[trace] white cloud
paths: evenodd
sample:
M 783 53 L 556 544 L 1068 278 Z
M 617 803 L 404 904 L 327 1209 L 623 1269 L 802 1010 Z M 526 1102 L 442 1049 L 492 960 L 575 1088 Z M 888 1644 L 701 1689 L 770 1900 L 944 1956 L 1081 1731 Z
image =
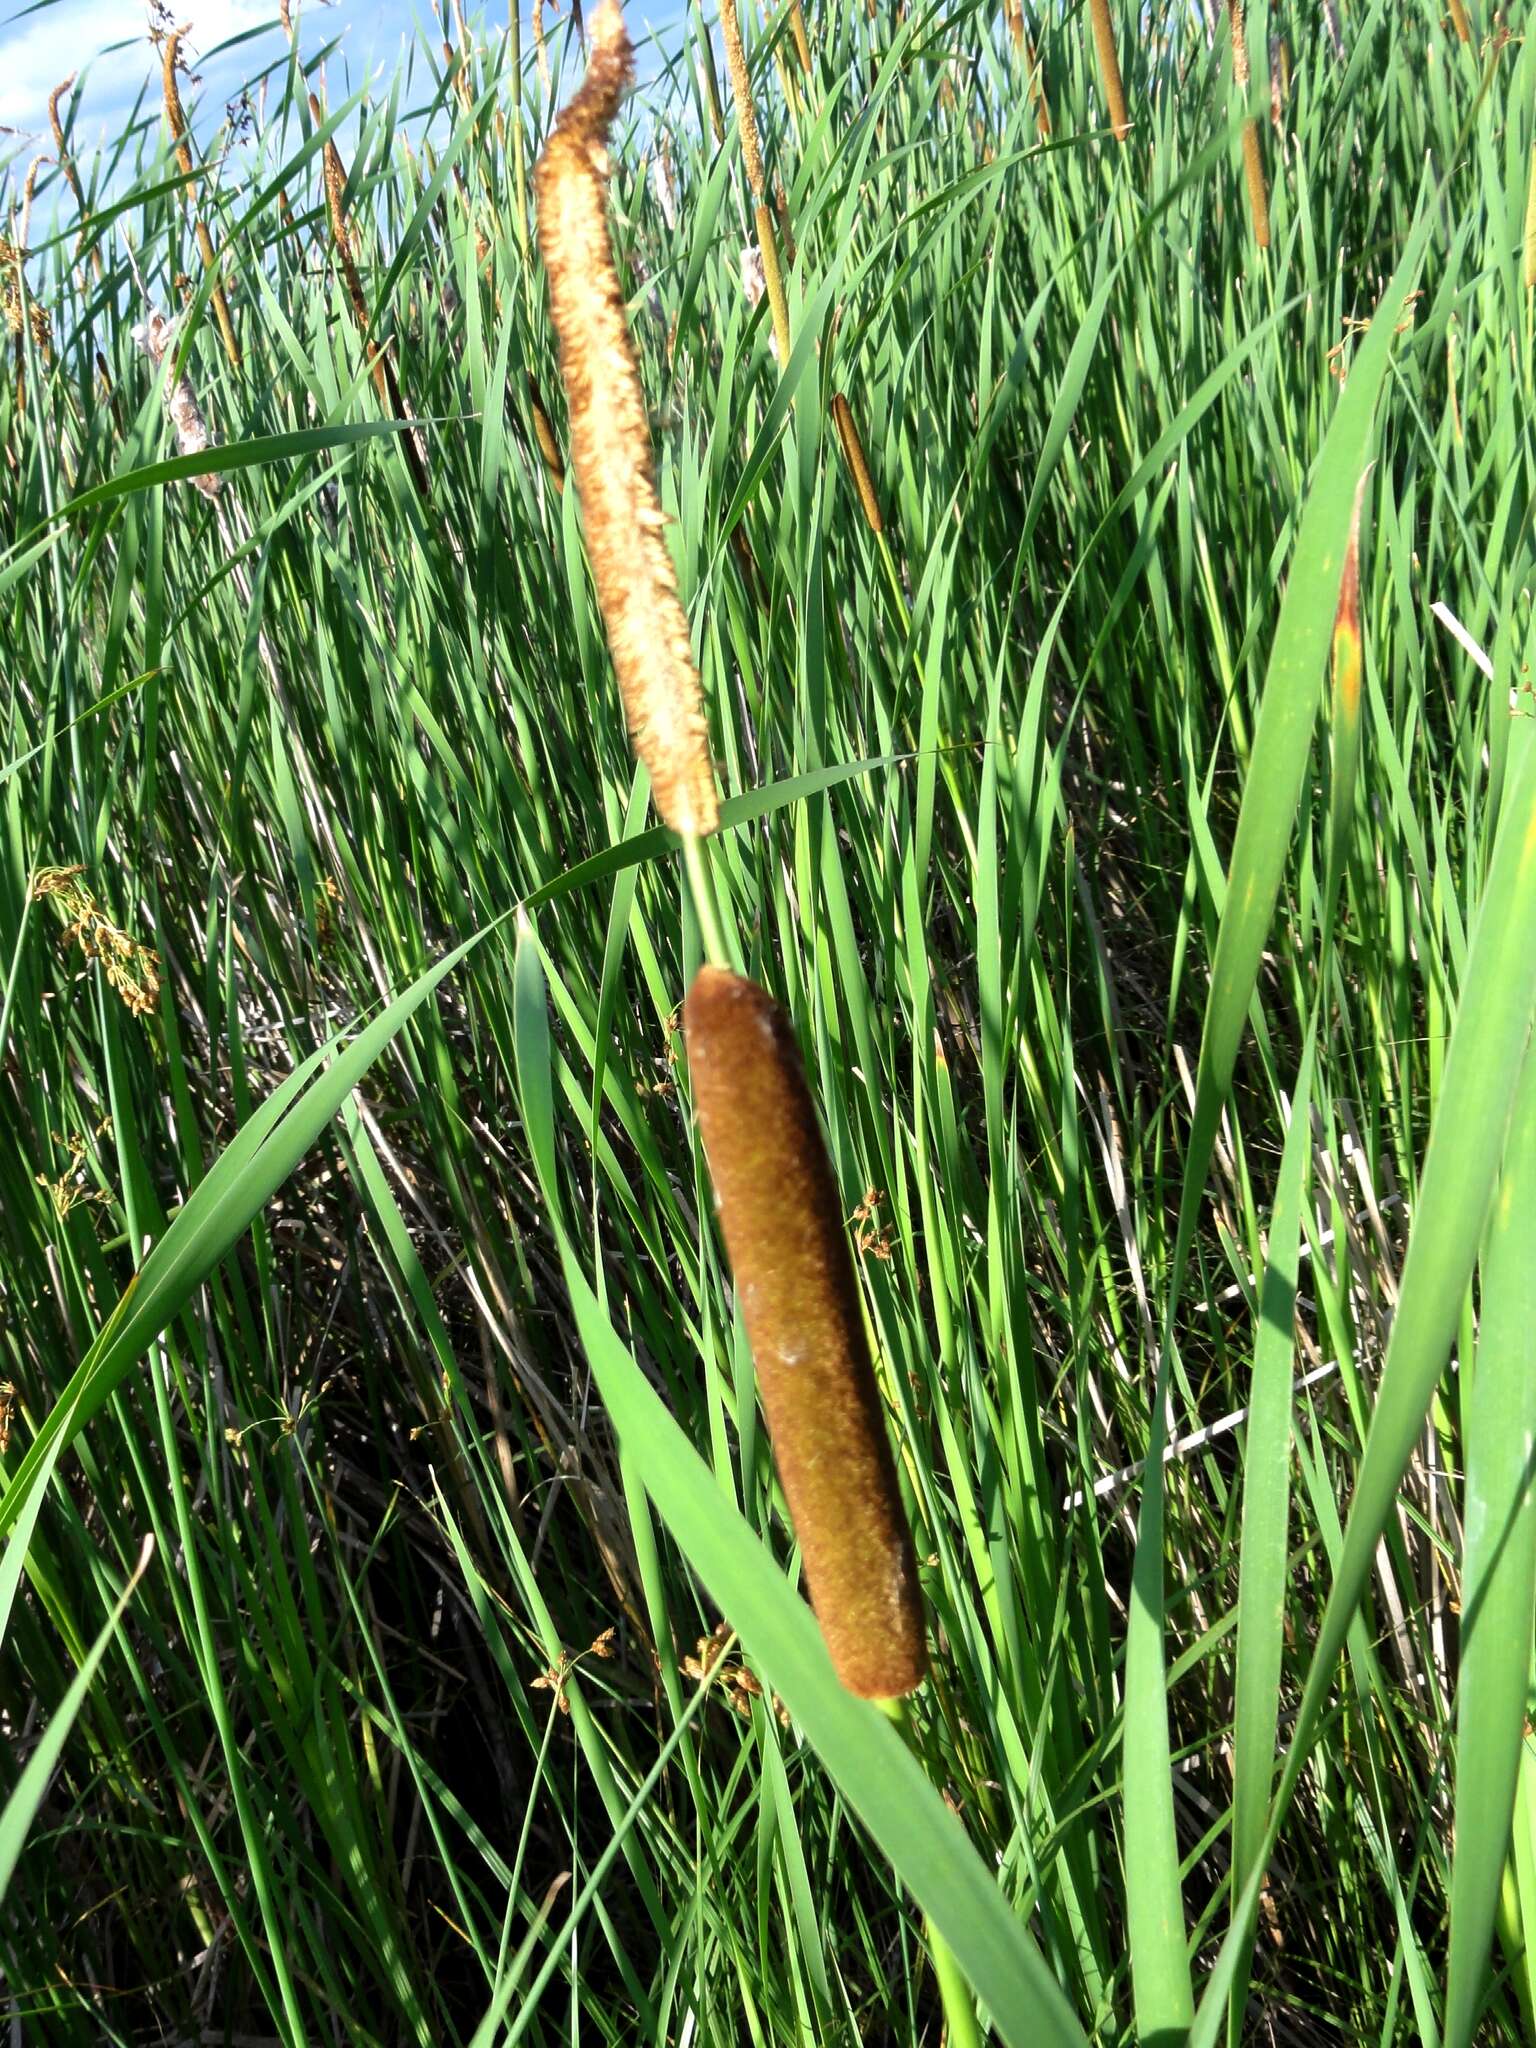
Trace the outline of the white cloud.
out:
M 79 118 L 82 136 L 96 134 L 101 120 L 128 105 L 144 81 L 158 71 L 158 56 L 148 41 L 145 9 L 133 0 L 59 0 L 41 12 L 14 17 L 6 26 L 4 59 L 0 66 L 0 122 L 47 138 L 47 98 L 52 88 L 71 73 L 90 67 Z M 270 0 L 196 0 L 191 43 L 195 55 L 208 52 L 232 35 L 277 19 Z M 248 55 L 265 45 L 249 45 L 241 55 Z

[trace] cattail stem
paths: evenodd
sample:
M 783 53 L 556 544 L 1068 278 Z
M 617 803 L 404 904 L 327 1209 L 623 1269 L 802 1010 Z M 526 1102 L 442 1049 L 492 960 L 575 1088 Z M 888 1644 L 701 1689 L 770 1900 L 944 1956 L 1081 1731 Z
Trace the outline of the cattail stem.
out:
M 949 1945 L 928 1915 L 924 1914 L 924 1928 L 945 2021 L 945 2048 L 982 2048 L 982 2036 L 977 2019 L 974 1997 Z M 921 1762 L 904 1698 L 876 1702 Z
M 163 62 L 163 99 L 178 163 L 188 181 L 194 177 L 194 165 L 177 80 L 180 41 L 188 30 L 185 26 L 166 35 Z M 220 330 L 226 354 L 233 368 L 240 367 L 241 356 L 230 313 L 221 285 L 215 280 L 209 296 Z M 205 270 L 217 279 L 218 263 L 210 233 L 194 207 L 193 226 Z M 190 205 L 192 196 L 189 182 L 187 197 Z
M 694 1101 L 740 1307 L 757 1372 L 778 1469 L 801 1550 L 812 1604 L 838 1676 L 847 1689 L 868 1699 L 890 1699 L 914 1690 L 926 1674 L 927 1650 L 916 1562 L 874 1374 L 839 1194 L 789 1020 L 765 990 L 738 974 L 708 965 L 696 976 L 683 1009 Z
M 691 899 L 698 924 L 705 958 L 711 966 L 728 970 L 730 961 L 720 920 L 707 842 L 694 832 L 682 836 L 682 850 Z
M 1117 140 L 1123 143 L 1129 135 L 1130 123 L 1108 0 L 1090 0 L 1090 17 L 1112 130 Z
M 1523 284 L 1528 293 L 1536 289 L 1536 144 L 1532 144 L 1527 205 L 1524 228 Z

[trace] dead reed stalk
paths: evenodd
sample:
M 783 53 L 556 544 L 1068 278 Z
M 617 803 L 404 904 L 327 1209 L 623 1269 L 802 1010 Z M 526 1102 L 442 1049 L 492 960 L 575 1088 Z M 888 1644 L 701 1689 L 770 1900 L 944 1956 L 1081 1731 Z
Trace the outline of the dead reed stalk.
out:
M 705 966 L 684 1003 L 684 1026 L 695 1105 L 738 1299 L 760 1384 L 775 1457 L 802 1556 L 812 1604 L 838 1676 L 850 1691 L 868 1698 L 897 1698 L 922 1683 L 928 1660 L 916 1562 L 865 1334 L 860 1300 L 837 1187 L 789 1020 L 763 988 L 723 968 Z
M 1117 140 L 1123 143 L 1130 133 L 1130 123 L 1108 0 L 1090 0 L 1090 17 L 1112 130 Z
M 596 587 L 632 743 L 650 773 L 656 810 L 668 825 L 685 836 L 702 836 L 717 829 L 718 805 L 700 688 L 655 486 L 647 416 L 607 224 L 608 132 L 633 76 L 633 55 L 618 0 L 604 0 L 591 20 L 591 55 L 582 85 L 559 117 L 535 171 L 539 233 L 568 407 L 571 462 L 586 528 Z
M 165 110 L 179 166 L 188 182 L 187 201 L 193 208 L 193 228 L 205 269 L 215 280 L 209 295 L 228 359 L 234 369 L 240 366 L 241 354 L 222 285 L 218 281 L 218 262 L 210 232 L 194 204 L 191 185 L 195 170 L 177 79 L 181 40 L 189 31 L 190 23 L 166 34 L 163 51 L 163 93 Z
M 180 455 L 204 454 L 213 443 L 201 406 L 184 371 L 172 377 L 166 386 L 165 402 L 173 427 Z M 176 336 L 176 323 L 151 305 L 144 321 L 132 329 L 132 337 L 158 367 L 172 347 Z M 210 501 L 218 498 L 223 484 L 219 473 L 212 471 L 190 477 L 193 486 Z

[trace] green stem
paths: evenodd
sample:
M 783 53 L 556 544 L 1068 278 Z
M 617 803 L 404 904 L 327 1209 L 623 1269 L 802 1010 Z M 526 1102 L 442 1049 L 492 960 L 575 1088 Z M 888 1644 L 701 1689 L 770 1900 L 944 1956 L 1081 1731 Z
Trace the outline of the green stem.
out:
M 971 1990 L 945 1938 L 925 1912 L 923 1924 L 944 2016 L 946 2048 L 982 2048 L 983 2038 Z M 923 1761 L 915 1740 L 905 1698 L 874 1701 L 896 1728 L 915 1757 Z
M 732 963 L 723 935 L 714 889 L 710 863 L 703 838 L 695 834 L 685 834 L 682 843 L 684 862 L 706 958 L 711 965 L 729 969 Z

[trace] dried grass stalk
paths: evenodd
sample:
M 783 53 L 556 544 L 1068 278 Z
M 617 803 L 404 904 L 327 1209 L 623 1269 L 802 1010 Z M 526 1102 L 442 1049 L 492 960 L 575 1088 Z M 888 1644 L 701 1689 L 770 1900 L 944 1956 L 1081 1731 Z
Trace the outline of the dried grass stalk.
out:
M 188 24 L 169 33 L 165 38 L 163 56 L 163 92 L 165 111 L 180 169 L 189 181 L 194 175 L 194 165 L 177 80 L 180 57 L 180 42 L 190 28 Z M 209 295 L 231 367 L 240 367 L 241 354 L 222 286 L 216 281 Z M 205 269 L 217 278 L 218 263 L 210 233 L 200 215 L 194 209 L 193 228 Z M 192 196 L 189 184 L 188 199 Z
M 832 400 L 833 417 L 845 459 L 854 481 L 866 523 L 876 536 L 884 532 L 884 520 L 858 427 L 846 397 L 839 393 Z
M 1130 123 L 1108 0 L 1090 0 L 1091 22 L 1112 130 L 1117 140 L 1123 143 L 1129 135 Z
M 173 378 L 166 387 L 165 402 L 173 427 L 179 452 L 183 455 L 204 454 L 213 442 L 195 392 L 184 373 Z M 144 321 L 132 329 L 132 337 L 158 367 L 175 342 L 177 328 L 173 320 L 151 306 Z M 193 475 L 189 480 L 200 493 L 211 500 L 218 498 L 223 481 L 217 472 Z
M 571 463 L 585 521 L 597 593 L 633 746 L 650 773 L 657 811 L 668 825 L 687 836 L 716 830 L 718 805 L 700 688 L 655 486 L 646 411 L 607 226 L 607 133 L 633 76 L 633 54 L 617 0 L 603 0 L 591 22 L 591 55 L 583 84 L 558 119 L 535 171 L 539 232 L 568 408 Z
M 871 1698 L 894 1698 L 915 1689 L 926 1673 L 927 1651 L 916 1563 L 867 1344 L 840 1199 L 788 1018 L 758 985 L 724 969 L 704 967 L 686 997 L 684 1023 L 693 1093 L 736 1290 L 760 1383 L 774 1452 L 804 1563 L 810 1598 L 840 1680 L 850 1691 Z

